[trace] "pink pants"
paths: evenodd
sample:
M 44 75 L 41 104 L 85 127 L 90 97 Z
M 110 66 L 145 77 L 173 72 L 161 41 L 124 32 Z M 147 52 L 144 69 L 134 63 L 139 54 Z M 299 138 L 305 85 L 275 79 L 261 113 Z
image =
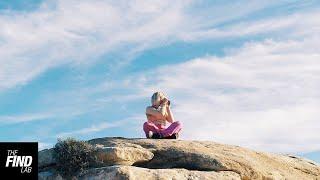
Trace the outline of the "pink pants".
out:
M 151 131 L 154 133 L 158 133 L 162 135 L 163 137 L 167 137 L 173 135 L 174 133 L 178 133 L 180 132 L 182 128 L 182 124 L 178 121 L 175 121 L 168 127 L 167 128 L 158 126 L 153 123 L 149 122 L 145 122 L 143 125 L 143 129 L 147 137 L 148 132 Z

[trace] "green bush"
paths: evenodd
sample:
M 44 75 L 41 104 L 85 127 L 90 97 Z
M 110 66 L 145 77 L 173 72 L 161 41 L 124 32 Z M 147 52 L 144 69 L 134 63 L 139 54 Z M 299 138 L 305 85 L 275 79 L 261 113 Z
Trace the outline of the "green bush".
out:
M 79 141 L 72 138 L 67 138 L 69 139 L 63 140 L 59 139 L 54 148 L 54 156 L 56 160 L 57 164 L 57 171 L 62 175 L 66 177 L 70 177 L 75 175 L 78 174 L 80 175 L 84 173 L 91 165 L 95 163 L 96 159 L 95 153 L 95 148 L 91 145 L 84 141 Z

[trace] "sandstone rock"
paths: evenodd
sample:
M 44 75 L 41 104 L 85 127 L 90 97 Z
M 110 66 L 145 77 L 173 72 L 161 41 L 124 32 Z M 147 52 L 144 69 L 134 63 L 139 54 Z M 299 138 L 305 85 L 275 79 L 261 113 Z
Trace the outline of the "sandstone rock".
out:
M 192 180 L 196 179 L 203 180 L 213 180 L 217 179 L 230 180 L 237 180 L 241 179 L 239 174 L 235 172 L 229 171 L 222 171 L 218 172 L 212 171 L 192 171 L 184 169 L 150 169 L 131 166 L 124 166 L 110 166 L 99 168 L 93 168 L 88 171 L 85 175 L 81 176 L 74 177 L 74 179 L 85 180 L 106 180 L 104 179 L 111 180 L 128 180 L 126 179 L 135 180 L 141 180 L 139 179 L 148 180 L 155 180 L 153 179 L 162 180 L 173 180 L 171 179 L 180 180 Z M 55 172 L 46 171 L 39 173 L 39 180 L 63 180 L 62 176 Z
M 105 166 L 118 165 L 131 165 L 135 163 L 142 163 L 151 160 L 154 156 L 152 152 L 144 148 L 139 145 L 132 144 L 127 146 L 107 147 L 104 147 L 106 146 L 100 144 L 96 144 L 97 149 L 96 154 L 98 161 L 103 162 L 99 165 Z M 55 165 L 56 161 L 53 156 L 53 149 L 46 149 L 44 150 L 43 150 L 38 153 L 39 161 L 38 165 L 40 169 L 43 168 Z
M 139 179 L 148 180 L 155 180 L 153 179 L 162 180 L 170 180 L 174 179 L 179 180 L 190 180 L 194 179 L 205 180 L 221 179 L 232 180 L 240 179 L 240 175 L 234 172 L 228 171 L 222 171 L 218 172 L 212 171 L 192 171 L 184 169 L 150 169 L 131 166 L 112 166 L 108 167 L 100 168 L 90 170 L 87 174 L 78 178 L 80 179 L 101 180 L 105 179 L 120 180 L 128 179 L 133 180 L 141 180 Z
M 216 159 L 215 155 L 211 156 L 207 154 L 203 154 L 198 152 L 188 151 L 182 149 L 170 148 L 165 148 L 167 149 L 153 151 L 157 155 L 151 160 L 145 163 L 135 163 L 136 166 L 154 168 L 185 168 L 191 170 L 199 170 L 206 171 L 210 170 L 213 171 L 217 171 L 227 169 Z
M 254 151 L 237 146 L 227 145 L 205 141 L 160 140 L 146 139 L 103 138 L 88 141 L 90 144 L 95 145 L 99 144 L 102 154 L 100 158 L 104 160 L 104 167 L 100 168 L 91 168 L 83 176 L 79 176 L 78 179 L 127 179 L 131 180 L 148 179 L 186 179 L 190 180 L 195 179 L 300 179 L 320 179 L 320 166 L 312 161 L 297 157 L 285 155 L 281 155 Z M 63 178 L 54 172 L 54 167 L 51 171 L 39 172 L 39 179 Z M 121 164 L 121 166 L 109 166 L 115 164 Z M 133 165 L 131 166 L 123 166 L 125 165 Z
M 141 147 L 142 148 L 132 147 L 104 147 L 99 149 L 97 153 L 98 160 L 102 161 L 104 165 L 131 165 L 135 163 L 139 163 L 146 162 L 152 159 L 154 155 L 153 154 L 153 153 L 148 150 Z

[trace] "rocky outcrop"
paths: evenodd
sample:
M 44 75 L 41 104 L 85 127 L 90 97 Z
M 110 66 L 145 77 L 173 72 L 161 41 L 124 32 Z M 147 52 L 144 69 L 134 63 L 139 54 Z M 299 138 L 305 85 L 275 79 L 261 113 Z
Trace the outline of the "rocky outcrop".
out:
M 227 145 L 205 141 L 161 140 L 143 139 L 104 138 L 89 140 L 88 143 L 98 147 L 98 158 L 104 162 L 101 167 L 90 168 L 86 173 L 75 177 L 79 179 L 128 179 L 137 180 L 142 179 L 146 180 L 161 179 L 234 179 L 315 179 L 320 179 L 320 166 L 314 162 L 301 158 L 293 156 L 272 154 L 270 153 L 258 152 L 236 146 Z M 39 179 L 63 179 L 56 171 L 54 165 L 54 159 L 50 158 L 50 150 L 39 151 Z M 47 158 L 48 163 L 44 162 Z M 50 163 L 50 169 L 47 168 Z M 41 160 L 41 157 L 46 157 Z
M 186 179 L 190 180 L 194 179 L 205 180 L 212 180 L 216 179 L 221 180 L 225 179 L 232 180 L 241 179 L 240 175 L 237 173 L 229 171 L 216 172 L 214 171 L 192 171 L 184 169 L 153 169 L 143 168 L 132 166 L 108 166 L 106 167 L 90 169 L 85 175 L 78 177 L 78 179 L 103 180 L 124 180 L 128 179 L 137 180 L 169 180 L 173 179 L 178 180 L 182 180 Z M 62 176 L 56 173 L 48 172 L 39 172 L 39 179 L 52 180 L 63 180 Z
M 119 165 L 132 165 L 135 163 L 143 163 L 148 161 L 152 159 L 154 155 L 154 154 L 146 149 L 145 149 L 140 146 L 141 147 L 103 147 L 99 148 L 96 155 L 99 161 L 102 161 L 104 166 Z

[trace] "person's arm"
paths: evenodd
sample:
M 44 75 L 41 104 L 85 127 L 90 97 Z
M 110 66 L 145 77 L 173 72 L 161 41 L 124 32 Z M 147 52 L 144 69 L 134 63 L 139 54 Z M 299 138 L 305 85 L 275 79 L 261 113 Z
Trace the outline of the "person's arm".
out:
M 159 106 L 158 110 L 152 107 L 147 107 L 146 112 L 147 116 L 150 115 L 156 117 L 158 119 L 167 119 L 165 118 L 166 114 L 166 109 L 165 105 L 160 105 L 160 108 Z
M 175 121 L 173 115 L 172 111 L 171 110 L 170 106 L 167 106 L 167 111 L 168 115 L 166 119 L 168 122 L 173 123 Z
M 160 105 L 158 109 L 158 110 L 161 114 L 164 118 L 165 117 L 167 116 L 167 108 L 168 104 L 167 106 L 167 101 L 166 101 L 161 104 Z

